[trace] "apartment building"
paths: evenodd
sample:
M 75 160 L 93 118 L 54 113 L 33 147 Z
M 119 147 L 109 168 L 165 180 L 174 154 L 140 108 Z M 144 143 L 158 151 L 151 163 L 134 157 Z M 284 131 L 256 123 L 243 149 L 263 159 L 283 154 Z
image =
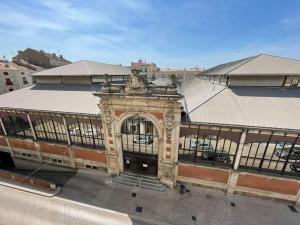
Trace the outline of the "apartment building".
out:
M 153 80 L 157 79 L 156 75 L 157 73 L 160 69 L 161 68 L 157 67 L 155 63 L 147 63 L 147 62 L 140 59 L 136 62 L 131 62 L 131 67 L 132 69 L 136 69 L 140 71 L 140 75 L 149 80 Z
M 187 82 L 194 79 L 199 73 L 203 71 L 203 69 L 199 67 L 194 67 L 190 68 L 184 68 L 172 69 L 168 68 L 162 69 L 156 73 L 156 79 L 166 78 L 174 76 L 178 82 L 183 83 Z
M 70 63 L 71 62 L 65 59 L 64 59 L 62 55 L 57 56 L 55 53 L 48 53 L 42 50 L 37 50 L 29 48 L 28 48 L 24 50 L 19 50 L 17 55 L 12 59 L 14 63 L 21 64 L 31 64 L 39 67 L 46 68 L 52 68 L 65 65 Z
M 34 83 L 33 82 L 31 74 L 36 71 L 34 71 L 29 69 L 25 67 L 20 66 L 14 63 L 6 61 L 7 60 L 1 60 L 0 63 L 0 94 L 3 94 L 9 92 L 26 87 L 30 86 Z

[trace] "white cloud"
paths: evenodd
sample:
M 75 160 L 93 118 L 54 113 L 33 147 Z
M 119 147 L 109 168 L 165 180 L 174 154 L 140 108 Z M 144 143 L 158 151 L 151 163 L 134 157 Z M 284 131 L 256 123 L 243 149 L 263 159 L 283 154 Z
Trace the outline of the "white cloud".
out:
M 296 28 L 300 27 L 300 14 L 296 14 L 298 15 L 291 15 L 282 19 L 280 22 L 282 24 L 287 26 L 291 28 Z
M 41 29 L 46 29 L 57 30 L 61 31 L 65 29 L 65 27 L 58 23 L 56 23 L 50 20 L 42 18 L 37 18 L 37 16 L 33 14 L 32 15 L 26 14 L 19 10 L 18 9 L 0 5 L 1 17 L 0 24 L 8 26 L 11 28 L 26 29 L 32 30 Z
M 99 13 L 99 10 L 95 9 L 89 8 L 84 7 L 85 4 L 78 5 L 74 4 L 71 4 L 70 1 L 58 0 L 45 0 L 47 1 L 42 1 L 42 4 L 54 12 L 56 17 L 63 18 L 76 22 L 84 24 L 89 24 L 102 23 L 111 24 L 112 22 L 108 15 L 103 13 Z

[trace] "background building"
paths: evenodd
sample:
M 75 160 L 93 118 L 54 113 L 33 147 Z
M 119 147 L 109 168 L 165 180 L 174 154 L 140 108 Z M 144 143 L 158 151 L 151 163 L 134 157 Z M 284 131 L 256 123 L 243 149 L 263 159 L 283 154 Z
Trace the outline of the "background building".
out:
M 42 50 L 37 50 L 29 48 L 28 48 L 23 51 L 18 51 L 18 54 L 12 59 L 14 63 L 21 64 L 32 64 L 32 65 L 44 68 L 51 68 L 65 65 L 70 63 L 71 62 L 65 59 L 64 59 L 62 55 L 58 56 L 54 53 L 48 53 Z
M 153 80 L 157 79 L 156 75 L 160 68 L 155 65 L 157 64 L 151 63 L 147 63 L 147 62 L 140 59 L 136 62 L 131 62 L 131 68 L 134 69 L 140 70 L 140 75 L 143 76 L 149 80 Z
M 0 60 L 0 94 L 3 94 L 9 92 L 29 86 L 33 84 L 32 76 L 31 75 L 34 71 L 25 67 L 23 67 L 11 62 L 9 62 L 6 60 Z
M 174 75 L 176 78 L 178 82 L 183 83 L 194 79 L 197 75 L 198 74 L 203 71 L 203 69 L 199 67 L 195 67 L 191 68 L 187 68 L 169 69 L 171 68 L 161 69 L 161 70 L 157 72 L 156 79 L 158 79 L 170 77 Z

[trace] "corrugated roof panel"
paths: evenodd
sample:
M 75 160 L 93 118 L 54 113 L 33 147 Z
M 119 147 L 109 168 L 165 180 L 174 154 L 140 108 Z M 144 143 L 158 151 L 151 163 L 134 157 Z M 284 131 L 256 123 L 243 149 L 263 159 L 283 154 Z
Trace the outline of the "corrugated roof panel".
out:
M 11 92 L 6 94 L 0 95 L 0 108 L 10 108 L 30 110 L 45 111 L 50 111 L 71 113 L 90 114 L 99 114 L 100 110 L 98 106 L 99 101 L 99 97 L 94 96 L 93 93 L 100 90 L 100 85 L 79 85 L 63 84 L 38 84 L 36 85 L 25 88 Z
M 225 86 L 214 83 L 204 81 L 200 79 L 193 79 L 193 80 L 189 82 L 184 84 L 180 91 L 181 94 L 184 95 L 184 107 L 186 112 L 190 112 L 217 94 L 225 88 Z
M 191 120 L 197 122 L 217 123 L 239 125 L 269 127 L 291 129 L 300 129 L 300 89 L 296 88 L 282 88 L 260 87 L 234 87 L 232 88 L 227 88 L 223 91 L 189 114 Z
M 250 61 L 228 73 L 230 75 L 241 75 L 246 74 L 253 75 L 251 74 L 264 75 L 284 75 L 293 74 L 300 75 L 300 61 L 298 60 L 285 58 L 276 56 L 266 55 L 263 54 Z
M 264 54 L 259 55 L 255 56 L 235 61 L 219 65 L 211 68 L 202 72 L 200 75 L 242 75 L 296 75 L 300 75 L 300 60 L 298 60 Z
M 106 74 L 111 75 L 131 75 L 131 71 L 130 68 L 124 66 L 95 62 L 84 60 L 69 64 L 62 66 L 39 72 L 33 74 L 33 76 L 77 76 L 102 75 Z

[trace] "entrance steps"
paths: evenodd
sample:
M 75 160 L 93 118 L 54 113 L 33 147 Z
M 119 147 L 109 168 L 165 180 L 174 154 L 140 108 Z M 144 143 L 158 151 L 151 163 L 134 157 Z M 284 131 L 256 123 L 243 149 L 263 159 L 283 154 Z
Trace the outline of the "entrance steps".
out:
M 124 184 L 130 186 L 134 186 L 146 189 L 148 189 L 156 191 L 165 192 L 167 189 L 165 185 L 161 184 L 158 178 L 151 176 L 142 175 L 131 173 L 126 172 L 126 173 L 121 174 L 118 176 L 114 177 L 114 181 L 117 183 Z

